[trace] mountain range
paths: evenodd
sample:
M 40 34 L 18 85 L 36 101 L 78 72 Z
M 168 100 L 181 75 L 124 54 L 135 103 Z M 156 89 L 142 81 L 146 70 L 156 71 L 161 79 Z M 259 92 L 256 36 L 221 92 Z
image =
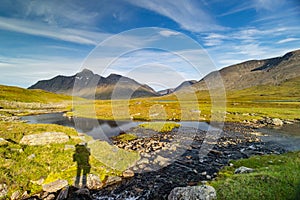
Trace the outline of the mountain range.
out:
M 72 76 L 63 76 L 59 75 L 49 80 L 42 80 L 31 86 L 27 89 L 40 89 L 56 93 L 72 95 L 78 96 L 86 98 L 105 99 L 112 99 L 110 98 L 122 99 L 130 97 L 136 98 L 140 97 L 159 96 L 151 87 L 141 84 L 130 78 L 115 74 L 111 74 L 107 77 L 103 77 L 97 74 L 94 74 L 91 70 L 83 69 L 82 71 Z
M 104 99 L 121 99 L 128 98 L 149 97 L 167 95 L 172 93 L 188 91 L 207 90 L 207 84 L 222 81 L 226 91 L 234 90 L 238 90 L 254 86 L 270 84 L 277 85 L 287 80 L 300 76 L 300 50 L 296 50 L 283 55 L 285 56 L 261 60 L 252 60 L 226 67 L 220 70 L 211 72 L 199 81 L 192 80 L 181 83 L 178 87 L 160 91 L 157 92 L 147 85 L 139 83 L 131 78 L 115 74 L 111 74 L 107 77 L 103 77 L 87 69 L 84 70 L 72 76 L 57 76 L 49 80 L 42 80 L 31 86 L 27 89 L 40 89 L 52 92 L 79 96 L 87 98 Z

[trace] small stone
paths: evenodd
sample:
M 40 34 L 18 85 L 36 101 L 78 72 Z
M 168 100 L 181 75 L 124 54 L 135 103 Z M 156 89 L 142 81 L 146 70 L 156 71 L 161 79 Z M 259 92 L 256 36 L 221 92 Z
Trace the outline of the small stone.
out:
M 11 200 L 16 200 L 20 199 L 21 193 L 19 190 L 15 191 L 11 196 Z
M 8 192 L 8 188 L 6 184 L 0 184 L 0 198 L 2 198 L 6 196 Z
M 27 159 L 31 160 L 35 158 L 35 154 L 32 154 L 28 156 Z
M 164 166 L 170 163 L 168 162 L 171 161 L 167 158 L 163 157 L 159 155 L 158 155 L 154 161 L 154 163 L 158 163 L 162 166 Z
M 144 158 L 142 159 L 137 162 L 138 165 L 143 164 L 149 164 L 149 160 L 146 158 Z
M 75 150 L 75 145 L 65 145 L 64 149 L 65 151 L 68 150 Z
M 93 174 L 88 174 L 87 179 L 87 183 L 86 185 L 88 189 L 92 190 L 96 190 L 101 189 L 104 185 L 98 176 Z
M 9 142 L 3 138 L 0 138 L 0 145 L 7 144 Z
M 273 120 L 272 118 L 272 125 L 278 126 L 282 126 L 283 125 L 283 121 L 278 118 L 274 118 Z
M 205 171 L 200 174 L 204 176 L 207 175 L 207 172 Z
M 105 182 L 107 186 L 110 185 L 112 185 L 118 183 L 122 181 L 122 178 L 121 178 L 117 176 L 109 176 L 106 181 L 107 182 Z
M 42 185 L 43 191 L 45 191 L 51 193 L 56 192 L 65 187 L 68 186 L 68 181 L 66 180 L 56 180 L 58 181 L 50 182 L 52 183 Z
M 69 188 L 69 186 L 67 186 L 63 188 L 58 195 L 56 199 L 57 200 L 64 200 L 68 198 Z
M 44 180 L 44 178 L 40 178 L 40 179 L 36 181 L 31 181 L 33 180 L 29 181 L 34 184 L 41 185 L 43 184 Z
M 143 170 L 146 172 L 152 171 L 153 170 L 149 167 L 145 167 Z
M 210 175 L 206 175 L 206 179 L 210 180 L 211 178 L 211 176 Z
M 25 199 L 29 198 L 29 195 L 27 191 L 26 191 L 22 194 L 21 199 Z
M 45 198 L 43 199 L 46 200 L 54 200 L 55 199 L 55 195 L 54 194 L 50 194 Z
M 250 168 L 248 168 L 243 166 L 238 168 L 237 168 L 234 173 L 237 174 L 250 173 L 254 171 L 254 169 Z
M 124 178 L 134 177 L 132 176 L 134 176 L 134 172 L 132 170 L 126 169 L 128 170 L 125 170 L 122 174 Z

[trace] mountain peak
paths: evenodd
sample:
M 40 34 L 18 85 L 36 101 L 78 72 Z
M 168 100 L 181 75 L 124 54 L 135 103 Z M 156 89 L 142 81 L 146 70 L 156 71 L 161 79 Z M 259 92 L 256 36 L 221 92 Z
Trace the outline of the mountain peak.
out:
M 86 68 L 84 68 L 81 72 L 77 73 L 77 76 L 93 76 L 94 74 L 92 71 Z

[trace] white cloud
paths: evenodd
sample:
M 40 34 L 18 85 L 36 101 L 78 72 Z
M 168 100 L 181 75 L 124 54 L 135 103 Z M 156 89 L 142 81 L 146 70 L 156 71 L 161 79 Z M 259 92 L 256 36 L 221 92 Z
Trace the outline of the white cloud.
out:
M 204 8 L 199 4 L 201 3 L 191 0 L 182 0 L 178 1 L 168 0 L 163 1 L 155 0 L 150 1 L 146 0 L 141 0 L 137 1 L 133 0 L 126 0 L 136 6 L 144 8 L 158 13 L 169 18 L 174 21 L 178 23 L 183 29 L 188 30 L 194 32 L 205 32 L 213 30 L 221 30 L 226 29 L 216 23 L 216 22 L 208 12 L 206 12 Z
M 168 37 L 171 36 L 179 35 L 181 33 L 169 30 L 164 30 L 159 32 L 162 36 Z
M 227 36 L 215 33 L 211 33 L 209 34 L 203 38 L 204 42 L 204 45 L 207 46 L 215 46 L 220 45 L 222 44 L 224 39 L 228 39 L 228 37 Z
M 37 36 L 41 36 L 54 39 L 70 42 L 81 44 L 92 45 L 96 45 L 105 38 L 109 36 L 109 34 L 105 33 L 96 32 L 66 28 L 60 28 L 53 26 L 51 26 L 41 23 L 29 21 L 18 19 L 14 19 L 10 18 L 0 17 L 0 29 L 5 30 L 13 31 Z
M 253 6 L 258 10 L 267 10 L 272 11 L 277 9 L 281 7 L 285 2 L 284 0 L 253 0 Z
M 44 24 L 35 22 L 28 21 L 17 19 L 12 19 L 0 17 L 0 29 L 5 30 L 18 32 L 37 36 L 41 36 L 54 39 L 70 42 L 81 44 L 92 45 L 97 45 L 100 41 L 109 36 L 109 34 L 76 29 L 60 28 L 52 26 L 48 26 Z
M 0 84 L 9 85 L 14 85 L 26 88 L 38 81 L 38 80 L 49 79 L 60 74 L 61 75 L 72 75 L 80 69 L 80 65 L 82 61 L 81 58 L 72 58 L 58 57 L 44 56 L 46 57 L 32 58 L 24 58 L 4 57 L 0 57 L 0 72 L 1 70 L 0 79 Z
M 300 40 L 300 38 L 285 38 L 287 39 L 283 39 L 277 42 L 279 44 L 290 42 Z

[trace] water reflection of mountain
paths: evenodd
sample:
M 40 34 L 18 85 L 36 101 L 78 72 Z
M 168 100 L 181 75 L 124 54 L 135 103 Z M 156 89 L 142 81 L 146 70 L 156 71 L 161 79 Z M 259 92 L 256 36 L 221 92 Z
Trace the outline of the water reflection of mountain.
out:
M 28 123 L 35 124 L 39 123 L 44 124 L 56 124 L 70 127 L 74 128 L 79 132 L 85 133 L 91 136 L 95 139 L 99 139 L 104 140 L 110 142 L 110 137 L 118 135 L 121 131 L 125 131 L 132 127 L 136 126 L 139 123 L 130 121 L 120 121 L 102 120 L 83 118 L 71 118 L 64 117 L 62 113 L 53 113 L 49 114 L 46 114 L 30 116 L 26 116 L 21 119 L 28 121 Z
M 127 121 L 119 121 L 101 120 L 93 119 L 79 118 L 75 118 L 73 122 L 73 124 L 77 127 L 75 127 L 79 132 L 83 132 L 86 133 L 91 136 L 95 139 L 99 139 L 108 141 L 110 137 L 118 135 L 120 132 L 125 131 L 132 127 L 136 126 L 138 124 L 137 122 Z

